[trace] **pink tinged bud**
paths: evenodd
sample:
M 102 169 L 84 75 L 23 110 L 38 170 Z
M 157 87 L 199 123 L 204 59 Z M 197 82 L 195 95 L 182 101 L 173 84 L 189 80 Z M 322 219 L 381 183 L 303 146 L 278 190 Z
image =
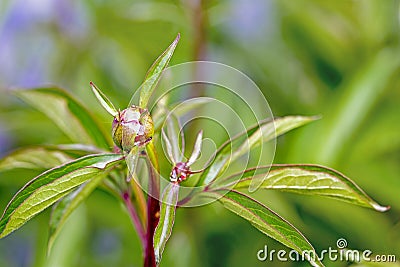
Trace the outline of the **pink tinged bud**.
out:
M 170 181 L 173 182 L 177 182 L 179 183 L 185 180 L 191 173 L 189 165 L 186 164 L 188 163 L 182 162 L 178 162 L 174 167 L 171 172 L 170 177 Z
M 188 175 L 195 173 L 190 170 L 190 167 L 197 159 L 199 157 L 202 144 L 202 136 L 203 132 L 201 131 L 200 131 L 197 136 L 191 157 L 189 159 L 187 162 L 181 162 L 175 163 L 175 164 L 170 174 L 170 181 L 172 182 L 179 183 L 185 180 L 190 176 Z M 171 143 L 165 133 L 162 130 L 162 134 L 164 138 L 164 140 L 166 144 L 167 152 L 172 162 L 175 162 L 173 156 Z
M 154 132 L 153 122 L 150 114 L 147 109 L 140 108 L 136 106 L 132 106 L 120 112 L 114 119 L 112 126 L 112 132 L 114 143 L 125 152 L 129 152 L 132 148 L 136 146 L 141 147 L 145 145 L 152 139 Z

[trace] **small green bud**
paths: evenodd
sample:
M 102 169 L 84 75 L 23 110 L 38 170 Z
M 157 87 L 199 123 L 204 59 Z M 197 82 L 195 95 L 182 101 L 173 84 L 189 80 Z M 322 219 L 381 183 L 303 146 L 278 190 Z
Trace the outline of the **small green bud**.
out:
M 132 106 L 120 112 L 116 117 L 115 115 L 112 126 L 112 134 L 114 143 L 125 152 L 128 152 L 135 146 L 141 147 L 145 145 L 152 139 L 154 132 L 154 128 L 152 119 L 147 109 L 141 108 L 136 106 Z

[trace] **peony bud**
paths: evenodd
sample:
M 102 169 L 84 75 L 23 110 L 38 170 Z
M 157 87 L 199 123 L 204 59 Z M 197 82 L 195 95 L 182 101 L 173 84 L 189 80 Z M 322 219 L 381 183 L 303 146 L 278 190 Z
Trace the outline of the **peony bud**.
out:
M 152 139 L 154 132 L 153 122 L 149 112 L 145 109 L 136 106 L 132 106 L 120 112 L 114 119 L 112 126 L 112 133 L 113 139 L 115 144 L 124 151 L 129 153 L 130 150 L 135 146 L 141 147 L 145 145 Z
M 183 162 L 178 162 L 173 168 L 170 174 L 170 181 L 179 183 L 187 179 L 190 174 L 191 174 L 190 167 L 187 163 Z

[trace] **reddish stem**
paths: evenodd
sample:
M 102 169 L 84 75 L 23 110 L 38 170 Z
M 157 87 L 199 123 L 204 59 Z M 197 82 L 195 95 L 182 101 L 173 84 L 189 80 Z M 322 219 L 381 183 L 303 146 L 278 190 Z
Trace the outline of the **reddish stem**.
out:
M 147 238 L 141 222 L 133 205 L 131 199 L 130 195 L 128 192 L 124 192 L 122 196 L 123 199 L 126 207 L 130 216 L 135 229 L 137 232 L 142 244 L 144 250 L 147 246 Z
M 159 176 L 153 165 L 151 163 L 149 159 L 147 159 L 148 166 L 149 170 L 149 181 L 147 211 L 147 225 L 146 238 L 147 236 L 146 243 L 145 252 L 144 267 L 156 267 L 157 265 L 155 258 L 154 249 L 154 240 L 153 242 L 154 233 L 159 221 L 160 204 L 158 198 L 154 198 L 159 196 L 160 187 L 159 182 Z
M 151 196 L 149 196 L 148 201 L 148 209 L 147 238 L 146 243 L 147 245 L 145 249 L 145 254 L 144 267 L 156 267 L 156 264 L 154 252 L 154 247 L 153 238 L 155 230 L 159 220 L 159 209 L 160 211 L 159 201 Z

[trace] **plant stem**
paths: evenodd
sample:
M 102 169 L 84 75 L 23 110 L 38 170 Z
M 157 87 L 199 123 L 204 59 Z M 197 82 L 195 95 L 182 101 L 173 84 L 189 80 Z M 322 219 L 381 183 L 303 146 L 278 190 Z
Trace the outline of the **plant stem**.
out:
M 143 229 L 145 229 L 145 228 L 147 224 L 147 210 L 146 199 L 142 190 L 138 184 L 137 183 L 135 179 L 131 179 L 130 183 L 131 185 L 132 192 L 135 198 L 136 202 L 136 207 L 138 211 L 137 212 L 142 222 Z
M 143 249 L 147 248 L 147 241 L 146 234 L 142 225 L 141 221 L 138 216 L 134 207 L 131 200 L 130 194 L 127 191 L 123 193 L 122 197 L 124 201 L 126 207 L 130 216 L 135 229 L 138 234 L 139 238 L 140 238 Z
M 158 174 L 159 172 L 158 168 L 159 168 L 157 156 L 156 156 L 154 147 L 150 146 L 149 149 L 152 153 L 152 160 L 148 156 L 147 160 L 149 171 L 149 189 L 147 209 L 147 232 L 146 230 L 147 237 L 147 241 L 145 251 L 144 267 L 156 267 L 157 265 L 155 258 L 154 249 L 154 241 L 153 239 L 155 230 L 158 224 L 159 220 L 160 209 L 159 196 L 160 187 L 159 182 L 159 178 Z
M 144 267 L 156 267 L 156 264 L 154 250 L 154 245 L 153 238 L 155 230 L 159 220 L 159 212 L 160 208 L 158 200 L 149 195 L 148 200 L 148 210 L 147 239 L 145 251 L 145 254 Z

